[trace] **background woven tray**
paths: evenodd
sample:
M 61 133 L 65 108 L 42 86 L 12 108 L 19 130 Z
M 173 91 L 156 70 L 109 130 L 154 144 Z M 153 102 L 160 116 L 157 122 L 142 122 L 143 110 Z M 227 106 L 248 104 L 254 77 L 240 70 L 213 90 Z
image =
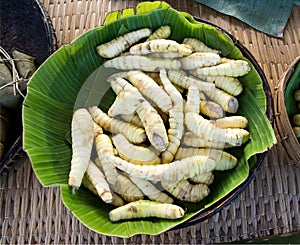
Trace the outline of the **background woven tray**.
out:
M 289 157 L 295 162 L 296 166 L 300 167 L 300 145 L 298 140 L 292 129 L 292 123 L 289 118 L 286 108 L 285 103 L 286 90 L 294 73 L 296 68 L 300 61 L 300 56 L 298 56 L 292 63 L 286 71 L 276 87 L 274 93 L 274 97 L 276 100 L 274 104 L 275 116 L 275 123 L 283 145 Z
M 267 236 L 275 234 L 282 234 L 300 230 L 300 173 L 291 159 L 287 157 L 278 134 L 277 135 L 279 144 L 272 148 L 268 153 L 254 179 L 244 192 L 228 206 L 204 222 L 181 229 L 168 231 L 157 236 L 139 235 L 126 239 L 103 236 L 88 229 L 79 222 L 64 206 L 61 201 L 60 192 L 57 187 L 43 189 L 36 177 L 27 158 L 19 158 L 20 168 L 16 171 L 11 171 L 0 178 L 0 244 L 31 243 L 60 243 L 73 244 L 96 243 L 109 244 L 132 243 L 136 244 L 145 243 L 179 243 L 186 244 L 240 242 L 244 239 L 249 239 Z M 243 23 L 231 17 L 226 16 L 204 6 L 189 0 L 183 1 L 167 1 L 176 9 L 187 12 L 218 25 L 233 34 L 255 57 L 263 69 L 270 84 L 272 94 L 284 72 L 295 58 L 300 54 L 295 51 L 300 50 L 300 7 L 294 7 L 285 31 L 284 39 L 276 39 L 255 30 Z M 81 34 L 101 24 L 104 19 L 106 13 L 113 10 L 136 6 L 138 1 L 80 0 L 43 0 L 42 2 L 50 17 L 57 36 L 57 44 L 60 46 L 68 43 Z

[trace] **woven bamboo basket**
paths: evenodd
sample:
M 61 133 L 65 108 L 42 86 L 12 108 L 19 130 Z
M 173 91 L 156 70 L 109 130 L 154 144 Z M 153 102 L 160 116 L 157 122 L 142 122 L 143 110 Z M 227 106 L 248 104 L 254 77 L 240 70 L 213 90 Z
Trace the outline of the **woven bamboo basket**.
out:
M 300 167 L 300 145 L 298 140 L 293 131 L 291 123 L 286 109 L 285 100 L 285 95 L 287 87 L 293 75 L 296 68 L 300 61 L 300 56 L 298 56 L 291 64 L 284 74 L 282 78 L 276 87 L 275 91 L 274 100 L 275 100 L 274 104 L 274 108 L 275 122 L 277 127 L 281 142 L 287 154 L 296 165 L 298 167 Z
M 52 25 L 51 20 L 49 19 L 43 6 L 39 0 L 13 0 L 1 3 L 0 22 L 3 26 L 0 31 L 1 39 L 0 44 L 4 49 L 9 50 L 16 48 L 35 57 L 37 67 L 41 65 L 47 57 L 53 53 L 56 49 L 56 37 Z M 8 137 L 5 146 L 6 149 L 4 155 L 0 161 L 0 176 L 9 169 L 14 166 L 18 158 L 27 156 L 23 150 L 22 127 L 22 99 L 16 109 L 9 110 L 8 114 L 9 118 Z

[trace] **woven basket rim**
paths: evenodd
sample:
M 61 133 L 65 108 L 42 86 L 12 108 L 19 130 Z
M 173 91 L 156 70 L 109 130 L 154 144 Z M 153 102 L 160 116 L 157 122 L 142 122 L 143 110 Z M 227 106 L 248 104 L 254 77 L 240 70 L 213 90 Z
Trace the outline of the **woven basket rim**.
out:
M 298 56 L 290 65 L 281 78 L 277 84 L 274 98 L 275 122 L 277 127 L 281 142 L 286 151 L 287 155 L 293 160 L 296 165 L 300 167 L 300 145 L 298 140 L 293 131 L 292 126 L 289 119 L 285 105 L 285 101 L 284 98 L 287 86 L 290 80 L 294 73 L 296 67 L 300 62 L 300 56 Z

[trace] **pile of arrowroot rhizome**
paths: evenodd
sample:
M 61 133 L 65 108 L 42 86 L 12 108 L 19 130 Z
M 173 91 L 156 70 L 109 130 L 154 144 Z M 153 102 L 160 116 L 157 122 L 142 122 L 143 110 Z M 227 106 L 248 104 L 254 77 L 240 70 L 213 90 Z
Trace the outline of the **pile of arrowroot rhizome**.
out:
M 167 26 L 163 26 L 152 32 L 148 27 L 127 33 L 97 47 L 98 54 L 105 59 L 104 68 L 119 70 L 106 79 L 117 96 L 106 114 L 97 105 L 86 108 L 79 108 L 74 111 L 71 128 L 72 146 L 71 169 L 69 175 L 69 184 L 75 192 L 82 184 L 106 202 L 118 206 L 109 213 L 110 221 L 116 221 L 124 219 L 154 217 L 173 219 L 182 217 L 185 212 L 183 208 L 172 203 L 177 199 L 188 202 L 199 202 L 210 194 L 209 186 L 214 180 L 213 171 L 224 171 L 235 168 L 239 159 L 226 151 L 227 148 L 239 147 L 249 140 L 250 136 L 247 130 L 247 118 L 237 114 L 239 103 L 236 97 L 242 92 L 243 88 L 238 78 L 250 72 L 250 66 L 246 61 L 229 59 L 221 56 L 220 51 L 209 47 L 196 38 L 187 38 L 181 43 L 168 39 L 172 30 Z M 91 159 L 91 153 L 94 142 L 97 153 L 96 159 Z

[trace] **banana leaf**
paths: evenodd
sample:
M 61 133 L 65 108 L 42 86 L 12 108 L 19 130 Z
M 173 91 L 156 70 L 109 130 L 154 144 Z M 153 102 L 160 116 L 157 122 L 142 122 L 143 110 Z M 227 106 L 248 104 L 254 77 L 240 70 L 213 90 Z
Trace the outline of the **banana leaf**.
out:
M 249 1 L 241 0 L 225 0 L 221 1 L 217 0 L 193 0 L 216 10 L 220 12 L 237 18 L 251 26 L 256 29 L 270 35 L 277 37 L 284 37 L 284 30 L 292 9 L 293 3 L 297 4 L 297 1 L 289 0 L 253 0 Z
M 299 109 L 297 105 L 297 101 L 294 98 L 294 93 L 300 86 L 300 63 L 298 62 L 293 68 L 294 71 L 289 81 L 288 80 L 288 85 L 287 85 L 284 97 L 287 113 L 289 117 L 290 121 L 292 121 L 292 119 L 293 115 L 299 113 Z
M 184 202 L 176 202 L 187 210 L 182 219 L 174 220 L 169 220 L 154 218 L 125 221 L 112 223 L 109 219 L 108 212 L 115 207 L 104 203 L 97 197 L 82 187 L 74 194 L 68 184 L 68 177 L 72 152 L 71 147 L 67 139 L 70 132 L 72 113 L 76 108 L 99 105 L 105 112 L 112 103 L 115 96 L 105 80 L 113 71 L 107 70 L 101 66 L 104 61 L 96 52 L 97 45 L 111 40 L 118 36 L 130 31 L 146 27 L 154 30 L 163 25 L 170 25 L 172 30 L 171 39 L 181 42 L 185 37 L 194 37 L 198 38 L 211 47 L 220 49 L 225 57 L 248 60 L 236 46 L 232 39 L 225 33 L 213 26 L 194 20 L 189 14 L 176 11 L 164 2 L 141 2 L 135 10 L 114 12 L 108 15 L 103 26 L 89 31 L 78 38 L 68 45 L 62 47 L 57 51 L 38 69 L 29 82 L 27 95 L 23 107 L 24 141 L 24 148 L 31 160 L 33 169 L 40 182 L 45 186 L 60 186 L 61 193 L 63 202 L 84 225 L 97 232 L 106 235 L 122 237 L 128 237 L 138 234 L 148 234 L 155 235 L 175 227 L 194 217 L 201 212 L 211 209 L 215 203 L 219 201 L 244 182 L 248 178 L 250 169 L 256 164 L 256 154 L 264 152 L 277 142 L 271 125 L 266 115 L 267 102 L 263 86 L 262 79 L 251 63 L 252 71 L 240 80 L 244 86 L 244 91 L 238 98 L 241 104 L 238 113 L 246 116 L 249 120 L 249 130 L 252 138 L 243 148 L 233 151 L 233 154 L 239 158 L 238 166 L 232 170 L 220 173 L 215 173 L 215 182 L 211 187 L 211 194 L 201 202 L 192 204 Z

